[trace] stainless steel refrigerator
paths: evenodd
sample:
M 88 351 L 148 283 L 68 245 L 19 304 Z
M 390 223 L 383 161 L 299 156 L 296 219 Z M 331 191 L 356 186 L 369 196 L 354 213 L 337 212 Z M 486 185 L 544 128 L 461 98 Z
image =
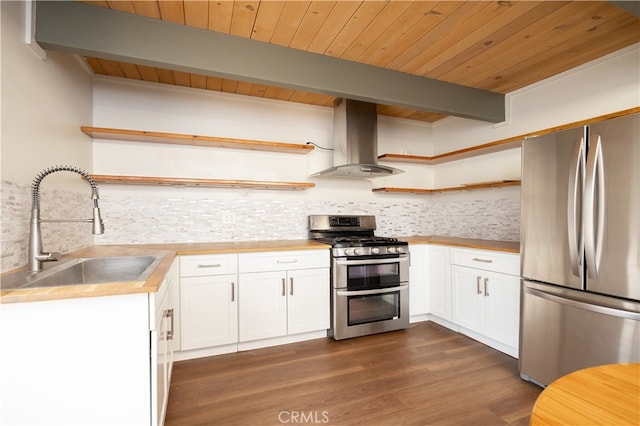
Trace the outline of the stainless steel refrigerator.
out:
M 522 150 L 522 187 L 521 264 L 522 287 L 519 361 L 521 377 L 543 386 L 568 373 L 591 366 L 613 363 L 640 362 L 640 113 L 524 140 Z

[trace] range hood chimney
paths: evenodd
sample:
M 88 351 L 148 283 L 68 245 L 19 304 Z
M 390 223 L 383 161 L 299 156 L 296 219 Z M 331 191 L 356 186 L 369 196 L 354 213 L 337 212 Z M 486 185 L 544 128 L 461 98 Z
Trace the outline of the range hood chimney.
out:
M 393 175 L 404 171 L 395 168 L 377 165 L 377 117 L 376 104 L 360 101 L 338 98 L 334 105 L 334 167 L 316 173 L 311 176 L 361 178 L 372 178 Z

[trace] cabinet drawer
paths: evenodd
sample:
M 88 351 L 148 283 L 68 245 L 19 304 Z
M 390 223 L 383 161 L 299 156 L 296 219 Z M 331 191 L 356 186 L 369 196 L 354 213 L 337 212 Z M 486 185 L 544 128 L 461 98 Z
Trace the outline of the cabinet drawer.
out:
M 239 273 L 253 272 L 274 271 L 302 269 L 306 269 L 324 267 L 329 267 L 330 263 L 329 256 L 329 249 L 325 250 L 289 251 L 269 252 L 243 253 L 239 254 Z
M 451 254 L 451 264 L 470 267 L 478 269 L 503 273 L 519 276 L 520 266 L 520 258 L 518 254 L 504 253 L 486 250 L 452 249 Z
M 227 254 L 223 255 L 192 255 L 180 257 L 180 277 L 201 276 L 206 276 L 228 274 L 233 274 L 237 273 L 237 254 Z

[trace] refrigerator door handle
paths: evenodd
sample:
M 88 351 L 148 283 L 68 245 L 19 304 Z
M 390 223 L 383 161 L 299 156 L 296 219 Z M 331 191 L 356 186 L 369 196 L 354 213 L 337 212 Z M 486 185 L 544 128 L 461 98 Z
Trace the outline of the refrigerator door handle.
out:
M 562 297 L 535 289 L 525 287 L 524 292 L 547 300 L 572 307 L 597 313 L 622 318 L 624 318 L 636 321 L 640 321 L 640 313 L 615 308 L 601 305 L 593 304 L 573 299 Z
M 578 201 L 581 189 L 584 187 L 584 169 L 585 139 L 583 137 L 576 141 L 569 174 L 568 189 L 569 198 L 567 203 L 568 235 L 569 251 L 572 270 L 573 275 L 580 277 L 582 276 L 582 253 L 584 245 L 581 229 L 578 229 L 580 223 L 578 219 L 579 218 L 580 208 Z
M 597 278 L 602 254 L 602 249 L 604 233 L 604 215 L 605 197 L 604 168 L 602 152 L 602 144 L 601 137 L 596 134 L 592 134 L 590 138 L 591 141 L 590 148 L 587 158 L 584 203 L 583 209 L 584 215 L 585 241 L 584 240 L 588 278 Z

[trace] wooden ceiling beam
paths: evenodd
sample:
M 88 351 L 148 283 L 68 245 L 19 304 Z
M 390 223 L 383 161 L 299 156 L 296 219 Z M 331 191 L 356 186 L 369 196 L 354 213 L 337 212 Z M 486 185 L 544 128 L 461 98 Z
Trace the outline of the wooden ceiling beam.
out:
M 61 51 L 74 54 L 241 81 L 305 91 L 381 104 L 468 118 L 495 123 L 505 120 L 504 95 L 401 72 L 248 39 L 186 26 L 76 2 L 38 1 L 36 12 L 36 41 L 45 49 Z

